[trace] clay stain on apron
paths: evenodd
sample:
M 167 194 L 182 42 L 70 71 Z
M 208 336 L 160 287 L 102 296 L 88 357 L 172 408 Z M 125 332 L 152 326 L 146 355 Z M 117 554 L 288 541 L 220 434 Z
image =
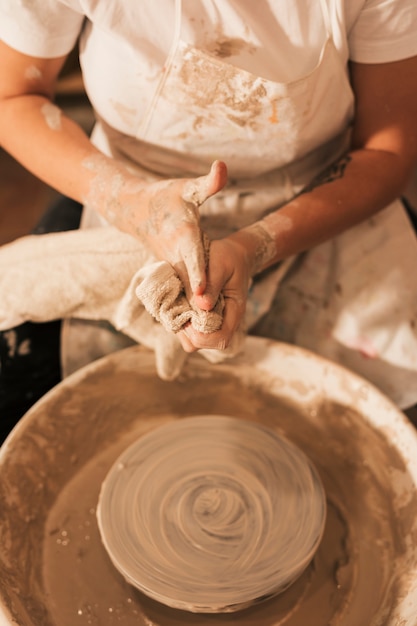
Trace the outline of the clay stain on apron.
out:
M 278 117 L 277 106 L 277 102 L 278 101 L 274 100 L 272 101 L 271 102 L 272 112 L 268 120 L 271 124 L 276 124 L 279 122 Z
M 228 38 L 220 37 L 208 44 L 207 49 L 208 52 L 220 58 L 225 58 L 237 55 L 238 54 L 243 51 L 247 51 L 251 53 L 255 53 L 256 47 L 248 44 L 248 42 L 239 38 Z
M 180 71 L 184 89 L 189 99 L 197 106 L 207 111 L 208 117 L 210 116 L 210 109 L 214 109 L 214 113 L 218 113 L 218 106 L 225 107 L 228 119 L 240 126 L 250 125 L 255 130 L 257 126 L 256 118 L 260 115 L 263 109 L 263 100 L 267 94 L 265 87 L 259 79 L 255 77 L 242 78 L 241 73 L 232 66 L 225 64 L 217 67 L 217 71 L 213 72 L 213 64 L 217 66 L 215 60 L 210 60 L 203 57 L 196 57 L 191 53 L 185 59 Z

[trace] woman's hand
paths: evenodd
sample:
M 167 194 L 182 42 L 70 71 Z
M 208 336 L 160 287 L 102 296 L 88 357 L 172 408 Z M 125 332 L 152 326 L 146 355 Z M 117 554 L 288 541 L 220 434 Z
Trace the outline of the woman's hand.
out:
M 52 102 L 57 77 L 66 58 L 46 59 L 27 56 L 0 42 L 0 144 L 35 175 L 62 193 L 94 209 L 116 227 L 142 239 L 159 259 L 168 261 L 174 266 L 184 284 L 188 295 L 204 291 L 206 279 L 204 249 L 199 223 L 199 206 L 209 197 L 221 189 L 227 182 L 227 168 L 222 162 L 215 162 L 207 175 L 195 179 L 151 180 L 149 171 L 143 171 L 142 177 L 139 166 L 133 173 L 121 163 L 104 155 L 93 146 L 84 131 Z
M 122 165 L 103 155 L 96 154 L 83 161 L 83 167 L 90 172 L 88 192 L 83 199 L 84 203 L 99 212 L 110 223 L 122 230 L 140 239 L 159 260 L 166 261 L 174 267 L 183 284 L 188 300 L 195 294 L 203 294 L 206 284 L 206 266 L 207 262 L 200 222 L 199 208 L 201 204 L 224 187 L 227 181 L 227 168 L 223 162 L 215 161 L 207 175 L 194 178 L 147 180 L 133 174 Z
M 145 220 L 140 215 L 135 226 L 136 234 L 145 239 L 146 243 L 159 259 L 168 261 L 175 269 L 183 284 L 188 297 L 199 296 L 204 293 L 206 286 L 206 276 L 207 254 L 204 248 L 203 237 L 200 227 L 199 207 L 208 198 L 223 188 L 227 180 L 227 169 L 224 163 L 215 161 L 207 175 L 192 179 L 177 179 L 152 183 L 141 192 L 138 199 L 146 213 Z
M 207 284 L 204 293 L 194 296 L 193 303 L 202 309 L 209 311 L 214 307 L 221 293 L 224 298 L 225 304 L 222 327 L 219 331 L 208 333 L 199 333 L 190 325 L 183 329 L 178 335 L 185 352 L 191 352 L 201 349 L 226 349 L 230 343 L 234 334 L 241 326 L 245 312 L 249 285 L 250 285 L 252 261 L 245 246 L 242 242 L 229 237 L 211 242 L 209 262 L 207 274 Z

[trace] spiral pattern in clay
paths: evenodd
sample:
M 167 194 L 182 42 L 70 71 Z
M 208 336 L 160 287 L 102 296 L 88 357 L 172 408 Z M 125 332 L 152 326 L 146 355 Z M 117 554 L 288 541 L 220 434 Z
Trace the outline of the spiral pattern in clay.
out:
M 314 555 L 322 536 L 326 514 L 325 494 L 318 473 L 302 451 L 270 429 L 242 419 L 224 416 L 199 416 L 180 419 L 158 428 L 139 439 L 124 452 L 113 466 L 102 485 L 97 514 L 102 540 L 113 563 L 127 581 L 149 596 L 169 606 L 195 612 L 219 612 L 234 611 L 283 591 L 302 573 Z

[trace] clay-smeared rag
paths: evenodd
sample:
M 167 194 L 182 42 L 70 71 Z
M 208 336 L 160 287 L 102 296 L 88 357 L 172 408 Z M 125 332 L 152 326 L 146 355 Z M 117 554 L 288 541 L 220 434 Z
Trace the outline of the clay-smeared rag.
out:
M 220 330 L 222 323 L 222 315 L 225 301 L 221 295 L 213 310 L 207 312 L 195 306 L 187 300 L 181 280 L 173 270 L 172 266 L 165 262 L 157 262 L 144 268 L 139 273 L 140 281 L 135 291 L 136 295 L 151 315 L 162 324 L 166 331 L 177 333 L 189 322 L 199 332 L 206 333 Z
M 186 357 L 176 334 L 188 321 L 200 332 L 210 332 L 221 327 L 223 304 L 221 298 L 213 311 L 207 312 L 194 308 L 186 299 L 182 284 L 171 265 L 158 261 L 134 238 L 112 227 L 107 227 L 23 237 L 0 248 L 0 330 L 6 330 L 27 321 L 39 322 L 71 317 L 93 320 L 107 320 L 117 329 L 143 345 L 155 350 L 158 374 L 165 379 L 173 379 L 179 374 Z M 227 351 L 207 350 L 201 351 L 210 361 L 217 361 L 235 355 L 241 345 L 240 337 Z

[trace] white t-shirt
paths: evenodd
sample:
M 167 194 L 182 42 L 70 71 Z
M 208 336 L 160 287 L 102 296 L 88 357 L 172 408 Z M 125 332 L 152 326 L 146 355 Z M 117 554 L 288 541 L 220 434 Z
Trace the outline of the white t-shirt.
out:
M 81 32 L 81 60 L 87 93 L 95 110 L 110 126 L 123 133 L 130 134 L 150 106 L 175 35 L 177 0 L 73 0 L 0 0 L 0 38 L 11 46 L 28 55 L 50 58 L 69 53 Z M 249 0 L 181 0 L 181 38 L 190 44 L 244 70 L 272 81 L 289 82 L 305 75 L 317 64 L 325 36 L 322 12 L 318 0 L 267 0 L 260 2 Z M 378 63 L 398 60 L 417 54 L 417 0 L 327 0 L 331 19 L 332 37 L 343 63 L 349 60 L 365 63 Z

